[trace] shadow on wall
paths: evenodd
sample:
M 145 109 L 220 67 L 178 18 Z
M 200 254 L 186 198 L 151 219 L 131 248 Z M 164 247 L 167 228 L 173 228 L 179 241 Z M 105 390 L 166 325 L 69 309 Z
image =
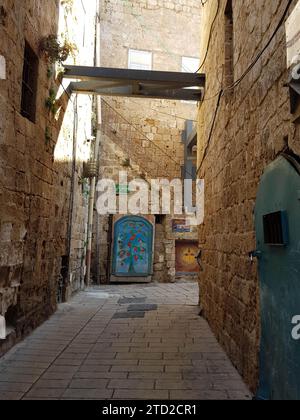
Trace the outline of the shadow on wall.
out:
M 49 138 L 40 139 L 43 134 L 38 125 L 31 122 L 19 114 L 9 114 L 15 117 L 4 126 L 4 135 L 0 139 L 0 171 L 2 175 L 0 189 L 0 311 L 2 318 L 2 334 L 6 339 L 0 339 L 0 355 L 5 352 L 17 341 L 33 330 L 51 315 L 56 309 L 58 302 L 67 300 L 73 292 L 83 287 L 85 271 L 85 256 L 88 197 L 88 184 L 83 177 L 83 162 L 89 158 L 90 144 L 86 136 L 86 126 L 78 121 L 78 114 L 87 107 L 83 100 L 70 102 L 68 95 L 64 90 L 58 100 L 57 118 L 53 118 Z M 18 139 L 21 135 L 26 145 L 21 154 L 18 143 L 9 144 L 11 137 L 6 129 L 11 126 Z

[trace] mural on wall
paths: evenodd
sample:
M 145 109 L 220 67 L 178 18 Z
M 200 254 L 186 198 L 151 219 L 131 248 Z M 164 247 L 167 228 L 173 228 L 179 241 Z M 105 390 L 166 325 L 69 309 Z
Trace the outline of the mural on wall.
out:
M 153 227 L 146 219 L 139 217 L 126 217 L 119 220 L 115 225 L 114 245 L 113 268 L 113 273 L 118 276 L 147 276 L 151 273 L 152 255 L 153 233 Z
M 197 241 L 176 241 L 176 272 L 179 273 L 191 273 L 191 274 L 199 272 L 199 266 L 196 258 L 199 252 L 198 245 Z

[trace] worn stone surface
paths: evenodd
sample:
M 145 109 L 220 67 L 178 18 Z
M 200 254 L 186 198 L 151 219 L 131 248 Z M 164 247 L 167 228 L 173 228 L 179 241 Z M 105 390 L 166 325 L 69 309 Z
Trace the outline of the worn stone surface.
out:
M 209 39 L 209 50 L 202 70 L 207 76 L 206 100 L 200 108 L 198 134 L 198 160 L 201 167 L 199 174 L 206 181 L 205 208 L 205 222 L 200 231 L 200 240 L 203 251 L 203 272 L 200 276 L 200 295 L 204 313 L 220 342 L 241 374 L 252 389 L 256 389 L 258 377 L 259 324 L 259 286 L 256 263 L 250 264 L 248 252 L 256 248 L 253 213 L 259 180 L 265 168 L 281 151 L 289 149 L 299 155 L 299 125 L 292 125 L 289 104 L 289 93 L 285 85 L 288 79 L 286 60 L 285 27 L 282 25 L 271 43 L 253 68 L 234 89 L 229 90 L 222 96 L 210 142 L 208 141 L 220 89 L 228 87 L 228 61 L 225 62 L 225 48 L 231 40 L 225 38 L 225 10 L 226 0 L 221 0 L 218 15 L 209 38 L 209 31 L 216 12 L 217 1 L 207 2 L 203 10 L 202 57 L 206 51 Z M 232 78 L 237 81 L 271 37 L 283 14 L 286 3 L 279 0 L 233 3 L 233 59 L 234 69 Z
M 0 360 L 0 399 L 99 399 L 179 399 L 199 400 L 220 399 L 250 399 L 251 395 L 238 374 L 217 342 L 206 321 L 198 316 L 197 296 L 198 290 L 197 283 L 184 282 L 175 284 L 156 284 L 151 287 L 140 285 L 114 286 L 104 286 L 81 292 L 67 304 L 60 305 L 58 311 L 50 319 L 23 342 L 18 345 Z M 124 306 L 119 303 L 120 297 L 129 298 L 134 297 L 144 298 L 158 305 L 158 311 L 146 313 L 144 319 L 115 319 L 114 314 L 124 311 Z M 107 293 L 109 297 L 103 297 L 103 290 Z

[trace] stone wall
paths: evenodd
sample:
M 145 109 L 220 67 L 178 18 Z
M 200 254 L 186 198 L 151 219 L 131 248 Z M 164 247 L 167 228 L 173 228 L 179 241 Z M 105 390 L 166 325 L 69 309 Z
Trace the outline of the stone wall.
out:
M 5 57 L 7 70 L 6 79 L 0 81 L 1 120 L 0 155 L 1 179 L 0 184 L 1 240 L 0 269 L 0 312 L 5 315 L 9 307 L 17 305 L 18 309 L 17 319 L 22 333 L 26 333 L 54 310 L 56 303 L 56 289 L 52 284 L 59 269 L 57 260 L 53 257 L 55 232 L 53 228 L 54 223 L 53 182 L 53 153 L 54 143 L 46 144 L 45 135 L 46 126 L 51 126 L 54 138 L 58 135 L 55 125 L 51 122 L 44 104 L 48 94 L 47 65 L 41 60 L 39 68 L 39 76 L 37 102 L 37 123 L 33 124 L 20 114 L 24 49 L 25 38 L 37 54 L 40 39 L 52 32 L 57 33 L 58 10 L 56 1 L 46 2 L 33 1 L 25 3 L 21 1 L 3 1 L 2 18 L 0 28 L 0 53 Z
M 101 21 L 101 65 L 105 67 L 128 68 L 128 53 L 130 49 L 151 51 L 153 60 L 152 70 L 181 71 L 182 67 L 182 57 L 199 57 L 200 18 L 201 6 L 199 1 L 165 0 L 147 0 L 125 1 L 103 0 L 100 17 Z M 107 97 L 105 99 L 122 120 L 129 122 L 124 129 L 122 138 L 126 141 L 118 141 L 112 136 L 111 141 L 116 143 L 123 151 L 123 161 L 130 158 L 132 164 L 139 167 L 139 176 L 146 174 L 148 179 L 159 177 L 173 179 L 177 177 L 181 178 L 181 168 L 184 163 L 184 145 L 182 141 L 182 134 L 185 128 L 185 120 L 196 120 L 197 110 L 196 104 L 183 102 L 154 100 L 115 98 Z M 158 225 L 156 231 L 156 244 L 154 264 L 154 279 L 161 281 L 175 280 L 175 236 L 170 231 L 172 227 L 172 216 L 167 216 L 163 225 Z M 100 276 L 102 280 L 105 276 L 107 264 L 107 253 L 106 249 L 108 228 L 107 220 L 101 219 L 99 225 L 101 246 L 97 256 L 94 251 L 94 258 L 102 265 Z M 105 168 L 104 175 L 108 176 L 112 169 L 102 161 L 102 157 L 100 153 L 100 165 Z M 134 141 L 129 141 L 132 132 L 134 132 Z M 113 171 L 123 169 L 117 165 Z M 193 237 L 197 237 L 194 232 Z
M 201 4 L 196 1 L 189 1 L 173 0 L 167 2 L 163 0 L 149 1 L 139 0 L 132 2 L 125 0 L 120 2 L 109 0 L 104 0 L 102 4 L 101 17 L 101 65 L 105 67 L 128 68 L 128 49 L 142 50 L 152 52 L 152 70 L 181 71 L 182 67 L 181 57 L 199 57 L 200 21 Z M 144 100 L 138 99 L 111 99 L 110 102 L 118 112 L 141 130 L 156 146 L 153 152 L 160 164 L 160 169 L 155 168 L 158 176 L 166 176 L 172 178 L 180 175 L 180 167 L 183 162 L 183 147 L 181 143 L 181 134 L 184 129 L 185 119 L 196 119 L 196 105 L 175 101 Z M 148 156 L 153 151 L 148 148 L 145 155 Z M 175 118 L 169 115 L 177 115 L 183 118 Z M 150 142 L 150 149 L 154 148 Z M 172 157 L 173 161 L 168 157 Z
M 86 265 L 87 225 L 88 211 L 89 183 L 84 177 L 83 164 L 89 160 L 91 152 L 92 138 L 94 131 L 93 123 L 94 107 L 94 97 L 85 95 L 72 95 L 69 102 L 64 118 L 64 122 L 60 131 L 54 154 L 54 168 L 57 173 L 56 194 L 63 194 L 59 218 L 68 222 L 68 229 L 62 231 L 60 243 L 66 247 L 69 259 L 69 274 L 66 285 L 65 298 L 78 289 L 84 287 L 84 281 Z M 67 64 L 76 64 L 84 66 L 92 66 L 94 62 L 96 12 L 97 8 L 97 0 L 90 0 L 88 9 L 80 0 L 73 0 L 72 7 L 70 11 L 65 7 L 61 8 L 59 23 L 59 34 L 64 34 L 70 42 L 76 46 L 75 55 L 68 58 Z M 67 89 L 69 82 L 67 79 L 59 89 L 58 96 Z M 65 252 L 60 255 L 65 256 Z
M 87 146 L 80 145 L 89 135 L 87 123 L 81 124 L 79 119 L 77 134 L 78 141 L 77 154 L 78 158 L 74 169 L 73 160 L 74 116 L 72 104 L 68 104 L 68 99 L 55 76 L 54 67 L 49 65 L 39 50 L 40 40 L 49 35 L 58 33 L 60 1 L 54 0 L 43 0 L 17 1 L 3 0 L 1 4 L 0 35 L 0 54 L 6 62 L 6 78 L 0 80 L 0 276 L 0 314 L 7 317 L 7 322 L 14 330 L 6 342 L 0 341 L 0 352 L 5 351 L 16 339 L 20 339 L 43 321 L 55 310 L 57 303 L 58 286 L 61 274 L 62 256 L 68 256 L 69 252 L 68 235 L 70 223 L 71 183 L 75 185 L 74 209 L 73 218 L 74 224 L 71 247 L 71 273 L 82 259 L 82 242 L 75 243 L 84 236 L 85 225 L 84 218 L 85 205 L 83 195 L 78 187 L 78 181 L 82 168 L 82 149 Z M 33 123 L 21 115 L 21 94 L 25 39 L 39 57 L 37 92 L 36 121 Z M 59 109 L 55 115 L 51 113 L 45 104 L 53 89 L 59 98 Z M 89 104 L 78 101 L 78 112 Z M 63 18 L 59 29 L 65 30 L 67 21 Z M 76 30 L 80 35 L 80 29 L 77 22 Z M 93 32 L 89 41 L 94 42 Z M 62 126 L 68 105 L 67 116 Z M 89 62 L 93 62 L 93 54 Z M 73 290 L 79 285 L 74 284 Z
M 207 58 L 201 71 L 207 74 L 206 100 L 200 107 L 198 133 L 198 160 L 200 177 L 206 179 L 205 201 L 205 223 L 200 229 L 200 240 L 203 251 L 203 262 L 204 271 L 200 276 L 200 296 L 205 316 L 233 362 L 252 389 L 256 389 L 258 374 L 258 358 L 260 325 L 259 318 L 259 289 L 256 263 L 250 264 L 248 252 L 256 248 L 253 213 L 259 180 L 265 168 L 281 151 L 289 149 L 300 155 L 299 128 L 291 123 L 288 88 L 284 86 L 288 78 L 286 59 L 285 28 L 283 24 L 276 36 L 253 68 L 234 89 L 226 90 L 221 99 L 210 141 L 210 134 L 218 100 L 218 92 L 228 86 L 228 56 L 224 49 L 230 47 L 230 39 L 226 38 L 225 0 L 221 0 L 219 11 L 210 36 L 210 29 L 217 11 L 217 1 L 208 2 L 203 9 L 202 57 L 209 45 Z M 261 0 L 253 2 L 233 2 L 233 80 L 237 81 L 269 40 L 283 14 L 286 3 L 279 0 Z

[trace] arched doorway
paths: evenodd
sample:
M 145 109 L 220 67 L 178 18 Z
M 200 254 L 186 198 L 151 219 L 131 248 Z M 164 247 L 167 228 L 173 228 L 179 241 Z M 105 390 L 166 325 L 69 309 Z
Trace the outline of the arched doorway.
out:
M 257 395 L 258 399 L 285 400 L 300 400 L 300 342 L 293 337 L 292 332 L 294 327 L 292 322 L 295 316 L 300 315 L 300 167 L 296 159 L 283 155 L 271 164 L 266 170 L 261 180 L 257 197 L 255 212 L 255 220 L 257 240 L 257 253 L 259 264 L 261 315 L 260 377 L 259 389 Z
M 113 253 L 112 266 L 112 280 L 118 281 L 122 281 L 136 280 L 140 279 L 146 281 L 151 280 L 150 276 L 152 275 L 153 249 L 153 226 L 146 218 L 135 216 L 127 216 L 120 219 L 115 223 L 114 228 Z

